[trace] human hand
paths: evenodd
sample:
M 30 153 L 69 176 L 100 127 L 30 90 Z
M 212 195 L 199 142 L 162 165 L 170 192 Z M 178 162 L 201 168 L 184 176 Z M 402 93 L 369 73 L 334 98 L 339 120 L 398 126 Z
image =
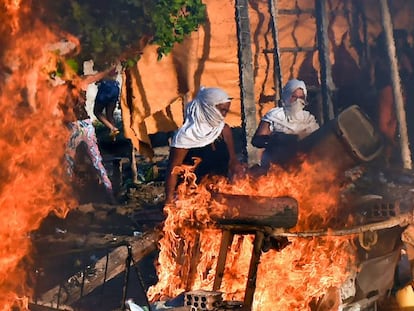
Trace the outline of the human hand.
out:
M 119 128 L 118 130 L 116 127 L 114 127 L 110 130 L 110 134 L 109 135 L 114 142 L 116 140 L 116 136 L 119 134 L 120 134 Z
M 245 176 L 246 172 L 248 167 L 246 163 L 241 163 L 240 161 L 236 160 L 235 161 L 231 161 L 229 164 L 229 177 L 232 179 L 237 178 L 241 178 Z
M 301 140 L 308 136 L 310 134 L 307 130 L 303 130 L 298 133 L 297 134 L 298 140 Z

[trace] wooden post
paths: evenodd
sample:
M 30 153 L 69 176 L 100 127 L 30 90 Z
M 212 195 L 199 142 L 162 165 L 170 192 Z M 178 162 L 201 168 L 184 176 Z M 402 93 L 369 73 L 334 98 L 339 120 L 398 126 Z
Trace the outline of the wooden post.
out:
M 317 30 L 318 46 L 321 75 L 321 86 L 322 96 L 324 111 L 324 120 L 321 120 L 321 123 L 325 123 L 325 122 L 334 118 L 334 112 L 332 100 L 332 94 L 335 87 L 332 79 L 331 64 L 329 58 L 329 41 L 327 31 L 329 25 L 328 24 L 326 13 L 326 0 L 315 0 L 316 17 L 317 25 Z
M 248 277 L 247 281 L 245 294 L 243 306 L 243 311 L 250 311 L 253 304 L 254 294 L 256 287 L 256 282 L 258 266 L 260 262 L 260 258 L 264 239 L 264 233 L 260 231 L 255 232 L 255 237 L 253 245 L 252 255 L 250 263 Z
M 185 290 L 190 291 L 191 290 L 193 285 L 196 278 L 198 264 L 200 260 L 201 255 L 200 250 L 200 232 L 197 232 L 195 238 L 194 244 L 191 248 L 190 255 L 188 273 Z
M 388 4 L 386 0 L 380 0 L 380 7 L 385 37 L 385 42 L 387 47 L 387 51 L 390 61 L 390 65 L 391 79 L 397 120 L 398 122 L 400 138 L 399 142 L 400 142 L 401 155 L 403 163 L 403 167 L 406 169 L 411 169 L 412 167 L 411 155 L 409 147 L 407 128 L 406 117 L 404 106 L 404 102 L 402 93 L 400 76 L 399 75 L 398 62 L 393 34 L 393 27 L 389 10 Z
M 249 165 L 258 163 L 258 150 L 251 145 L 251 140 L 256 130 L 257 125 L 256 118 L 256 110 L 254 92 L 254 78 L 252 60 L 250 25 L 248 11 L 248 0 L 236 0 L 236 18 L 238 42 L 238 54 L 240 78 L 241 96 L 241 108 L 242 128 L 246 133 L 243 144 L 245 148 L 244 153 L 244 157 L 247 161 Z
M 269 0 L 270 14 L 271 14 L 272 22 L 273 41 L 274 47 L 273 57 L 274 61 L 274 82 L 276 87 L 275 89 L 275 93 L 278 93 L 279 97 L 275 96 L 275 107 L 279 106 L 277 100 L 281 98 L 282 82 L 283 84 L 282 78 L 280 60 L 279 37 L 278 26 L 277 22 L 278 10 L 277 6 L 278 0 Z
M 222 232 L 221 244 L 219 254 L 217 261 L 216 272 L 214 280 L 213 289 L 213 291 L 219 291 L 221 286 L 222 281 L 224 274 L 225 266 L 226 262 L 227 254 L 232 243 L 234 235 L 234 233 L 229 230 L 224 229 Z

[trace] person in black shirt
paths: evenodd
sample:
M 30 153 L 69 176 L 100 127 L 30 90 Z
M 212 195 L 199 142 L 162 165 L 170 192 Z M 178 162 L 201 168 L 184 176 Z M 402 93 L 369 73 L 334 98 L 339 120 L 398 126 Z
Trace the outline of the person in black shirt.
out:
M 202 87 L 195 98 L 187 105 L 184 124 L 175 134 L 172 141 L 171 146 L 165 186 L 167 204 L 173 201 L 174 194 L 178 181 L 178 174 L 174 172 L 174 168 L 183 164 L 194 165 L 194 159 L 199 158 L 201 162 L 196 162 L 195 173 L 198 180 L 207 174 L 227 176 L 232 175 L 244 170 L 243 166 L 239 161 L 236 154 L 231 129 L 224 121 L 224 119 L 230 108 L 231 99 L 226 92 L 219 88 L 206 88 Z

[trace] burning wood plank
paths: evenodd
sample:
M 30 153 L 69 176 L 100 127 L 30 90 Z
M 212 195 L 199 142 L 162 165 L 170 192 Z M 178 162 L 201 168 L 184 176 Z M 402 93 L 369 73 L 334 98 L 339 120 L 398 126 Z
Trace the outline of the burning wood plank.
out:
M 61 285 L 56 286 L 45 293 L 39 298 L 35 304 L 52 307 L 57 306 L 59 300 L 62 304 L 70 305 L 77 301 L 104 283 L 104 281 L 109 281 L 124 271 L 126 267 L 125 263 L 128 256 L 128 247 L 130 247 L 132 251 L 132 257 L 135 262 L 137 262 L 157 249 L 157 244 L 161 236 L 161 231 L 156 229 L 144 234 L 141 238 L 132 240 L 116 248 L 110 253 L 108 263 L 106 256 L 98 260 L 93 268 L 97 271 L 94 275 L 85 277 L 85 281 L 82 288 L 82 277 L 74 275 L 68 279 L 70 280 L 79 279 L 76 286 L 68 281 Z M 65 297 L 61 297 L 63 292 L 65 293 Z
M 215 193 L 211 196 L 213 202 L 228 206 L 228 209 L 224 213 L 224 215 L 216 216 L 212 215 L 212 218 L 220 225 L 234 225 L 257 226 L 268 226 L 274 228 L 290 228 L 296 225 L 298 217 L 298 202 L 294 199 L 290 197 L 272 197 L 241 195 L 236 195 L 219 193 Z

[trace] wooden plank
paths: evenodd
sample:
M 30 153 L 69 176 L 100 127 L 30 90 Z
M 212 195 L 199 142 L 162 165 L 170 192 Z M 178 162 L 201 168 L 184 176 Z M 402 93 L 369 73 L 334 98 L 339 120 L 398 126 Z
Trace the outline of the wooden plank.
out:
M 305 47 L 280 47 L 279 49 L 279 53 L 296 53 L 303 52 L 305 53 L 309 52 L 313 52 L 317 50 L 317 47 L 313 46 L 309 46 Z M 262 53 L 269 54 L 277 53 L 275 49 L 264 49 Z
M 225 266 L 226 262 L 227 254 L 233 241 L 234 235 L 230 230 L 223 230 L 222 234 L 221 243 L 221 244 L 217 261 L 216 272 L 214 280 L 213 289 L 213 291 L 219 291 L 221 286 L 222 281 L 224 274 Z
M 126 267 L 125 263 L 128 255 L 128 250 L 127 245 L 129 244 L 132 249 L 132 256 L 135 262 L 137 262 L 157 249 L 158 242 L 161 237 L 161 231 L 156 229 L 146 233 L 141 237 L 131 241 L 130 243 L 118 247 L 109 253 L 109 258 L 108 263 L 106 256 L 99 259 L 96 263 L 94 267 L 97 271 L 93 275 L 85 277 L 85 282 L 82 289 L 82 277 L 76 274 L 69 278 L 72 282 L 66 282 L 51 289 L 41 295 L 36 302 L 36 304 L 46 306 L 51 308 L 56 307 L 60 304 L 70 305 L 89 293 L 103 284 L 105 280 L 109 281 L 124 271 Z M 65 297 L 59 297 L 60 293 L 65 293 Z M 76 278 L 79 282 L 73 282 Z M 106 277 L 105 270 L 107 264 Z
M 266 226 L 274 228 L 291 228 L 296 225 L 298 217 L 298 202 L 294 199 L 290 197 L 269 197 L 259 196 L 237 195 L 218 193 L 212 193 L 212 200 L 218 203 L 229 207 L 223 214 L 217 215 L 212 215 L 212 218 L 216 220 L 219 225 L 243 225 L 247 229 L 252 227 L 252 232 L 256 226 Z
M 186 283 L 186 291 L 189 291 L 193 287 L 197 272 L 197 267 L 199 263 L 201 255 L 200 248 L 200 232 L 197 232 L 195 239 L 194 244 L 191 249 L 189 267 L 189 271 Z
M 280 9 L 279 12 L 280 15 L 295 15 L 306 14 L 315 15 L 315 9 L 311 8 L 306 8 L 302 9 L 300 8 L 297 8 L 293 9 Z M 347 9 L 333 9 L 330 11 L 331 15 L 337 15 L 348 16 L 350 13 L 351 12 Z
M 335 87 L 332 78 L 332 74 L 331 65 L 329 57 L 329 51 L 328 24 L 326 8 L 326 0 L 315 0 L 315 5 L 317 16 L 316 20 L 317 22 L 317 34 L 318 42 L 319 58 L 321 70 L 321 86 L 323 103 L 324 111 L 324 120 L 320 120 L 322 124 L 334 118 L 334 111 L 332 99 L 332 94 Z
M 32 311 L 56 311 L 57 309 L 55 308 L 44 306 L 37 304 L 33 303 L 29 303 L 29 310 Z M 71 307 L 63 305 L 61 305 L 58 310 L 61 311 L 73 311 L 75 310 Z
M 256 282 L 258 266 L 260 262 L 260 258 L 264 239 L 264 233 L 257 230 L 255 236 L 250 264 L 249 269 L 244 300 L 242 311 L 250 311 L 252 308 L 254 298 L 254 294 L 256 287 Z

